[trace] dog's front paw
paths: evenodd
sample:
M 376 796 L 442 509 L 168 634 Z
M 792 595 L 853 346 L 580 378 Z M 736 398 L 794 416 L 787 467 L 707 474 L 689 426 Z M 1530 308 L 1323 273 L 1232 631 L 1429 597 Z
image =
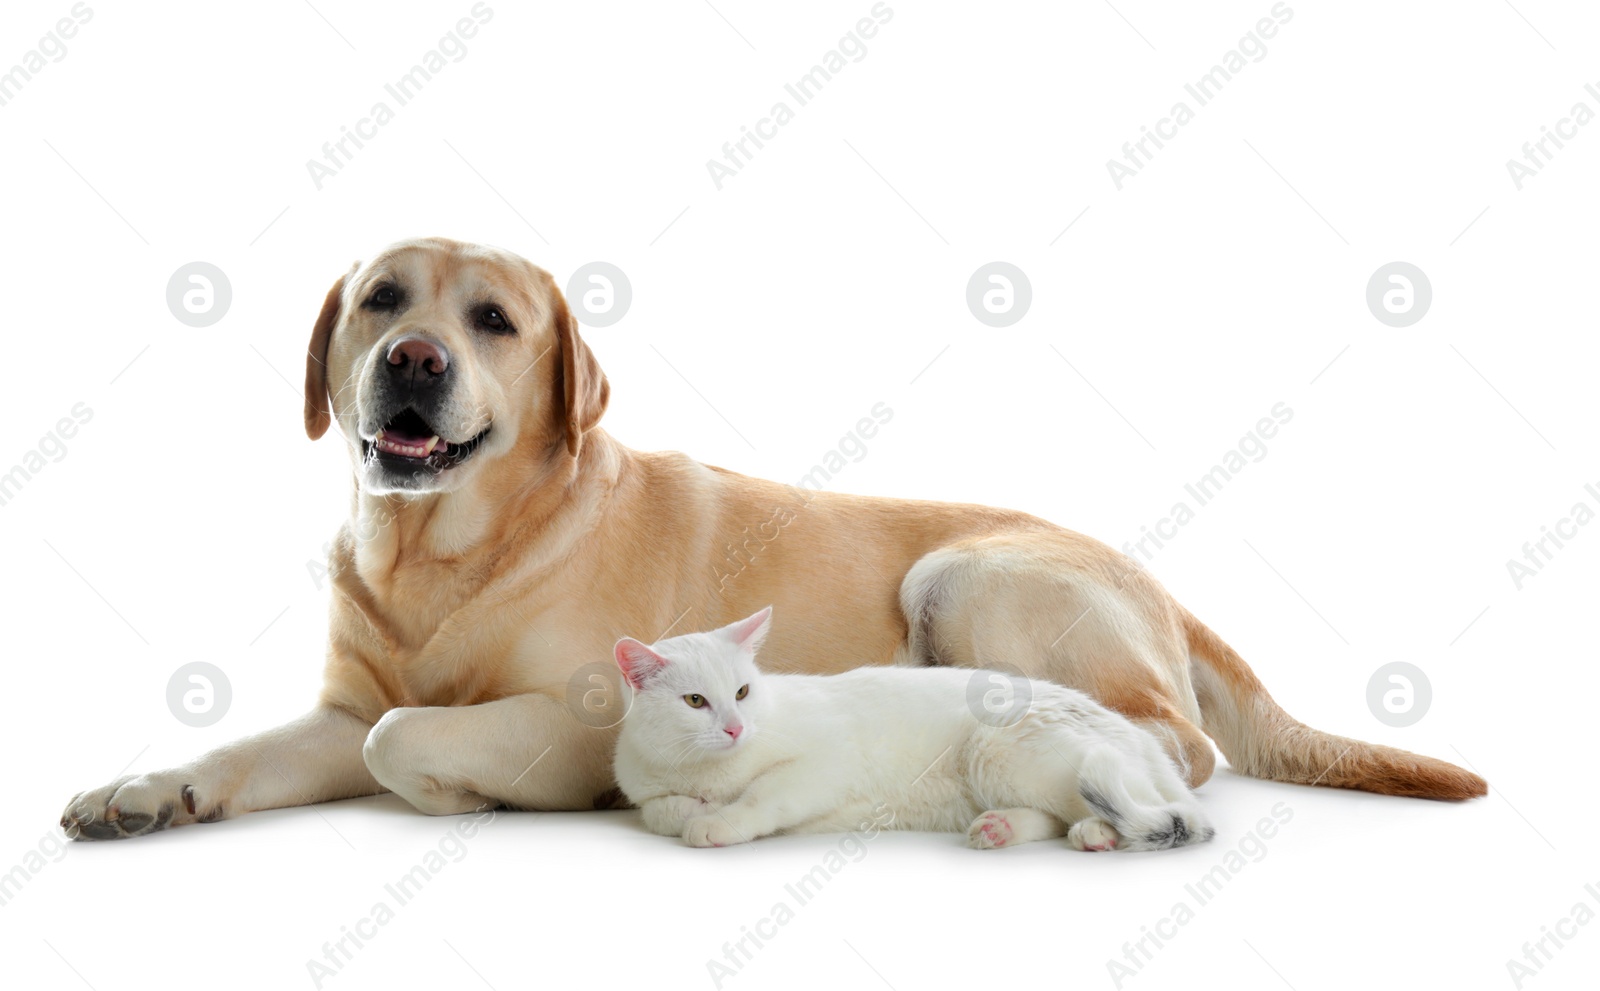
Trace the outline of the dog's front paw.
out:
M 226 815 L 219 802 L 208 808 L 200 808 L 194 786 L 171 772 L 159 772 L 148 775 L 126 776 L 100 788 L 81 793 L 69 802 L 59 822 L 69 838 L 87 840 L 119 839 L 149 834 L 177 824 L 199 821 L 215 821 Z
M 688 819 L 684 826 L 683 838 L 688 845 L 695 847 L 720 847 L 747 842 L 755 837 L 745 835 L 720 814 L 714 814 Z

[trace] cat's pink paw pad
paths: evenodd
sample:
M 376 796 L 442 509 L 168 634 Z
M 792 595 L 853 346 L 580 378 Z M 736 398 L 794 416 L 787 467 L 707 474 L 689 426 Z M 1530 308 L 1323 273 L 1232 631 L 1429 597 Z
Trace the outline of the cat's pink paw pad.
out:
M 736 829 L 721 816 L 709 816 L 687 820 L 682 837 L 688 845 L 696 847 L 721 847 L 746 842 L 747 838 L 738 833 Z
M 1068 834 L 1069 843 L 1076 849 L 1091 852 L 1102 852 L 1114 850 L 1120 838 L 1116 830 L 1108 823 L 1095 819 L 1085 819 L 1073 825 Z
M 1014 836 L 1013 828 L 1007 819 L 996 813 L 985 813 L 977 818 L 969 829 L 968 836 L 970 846 L 977 849 L 992 849 L 1004 847 L 1010 843 Z

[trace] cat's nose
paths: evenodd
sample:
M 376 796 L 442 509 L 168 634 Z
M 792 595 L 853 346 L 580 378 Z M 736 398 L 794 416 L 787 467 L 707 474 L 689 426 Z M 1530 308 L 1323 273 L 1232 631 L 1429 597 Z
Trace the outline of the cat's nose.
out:
M 737 740 L 743 731 L 742 725 L 734 725 L 725 727 L 725 731 L 733 740 Z

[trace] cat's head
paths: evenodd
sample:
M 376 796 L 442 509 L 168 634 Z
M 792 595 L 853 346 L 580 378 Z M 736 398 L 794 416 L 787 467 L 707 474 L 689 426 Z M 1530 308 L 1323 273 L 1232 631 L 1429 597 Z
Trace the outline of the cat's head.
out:
M 614 647 L 615 660 L 636 695 L 627 716 L 628 728 L 652 741 L 664 759 L 674 763 L 691 756 L 727 753 L 749 744 L 767 704 L 754 654 L 769 630 L 772 610 L 770 606 L 749 617 L 713 631 L 683 635 L 647 645 L 631 638 L 620 639 Z

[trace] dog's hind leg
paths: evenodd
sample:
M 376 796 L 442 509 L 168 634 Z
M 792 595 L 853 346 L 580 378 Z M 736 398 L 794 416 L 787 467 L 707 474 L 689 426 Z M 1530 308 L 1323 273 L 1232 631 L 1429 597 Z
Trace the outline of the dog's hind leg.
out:
M 1149 731 L 1160 741 L 1190 787 L 1209 779 L 1217 761 L 1210 739 L 1199 729 L 1200 711 L 1191 682 L 1181 611 L 1154 579 L 1112 549 L 1075 533 L 1050 530 L 1003 534 L 955 543 L 926 555 L 910 569 L 901 587 L 901 605 L 907 619 L 909 655 L 915 663 L 995 668 L 1051 681 L 1081 690 Z

